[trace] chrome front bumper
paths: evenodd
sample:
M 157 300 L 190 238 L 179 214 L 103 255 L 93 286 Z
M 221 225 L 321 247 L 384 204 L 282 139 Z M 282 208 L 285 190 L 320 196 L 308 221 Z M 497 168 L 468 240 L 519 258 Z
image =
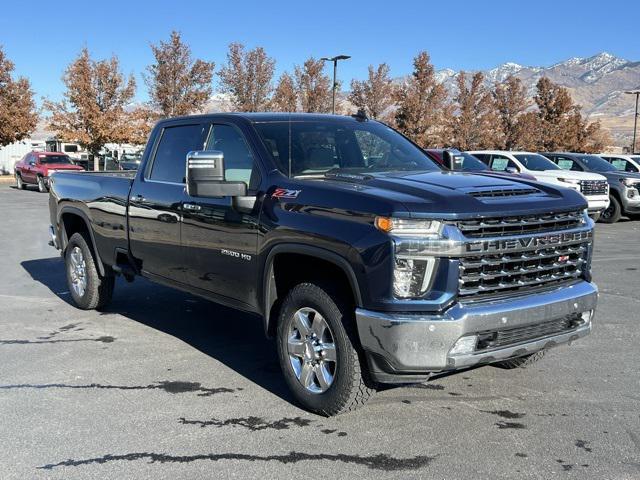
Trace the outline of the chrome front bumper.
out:
M 584 281 L 575 284 L 544 292 L 509 299 L 478 303 L 458 303 L 440 315 L 402 314 L 369 311 L 361 309 L 356 309 L 356 318 L 361 344 L 377 366 L 384 365 L 383 372 L 379 372 L 384 381 L 392 381 L 393 375 L 405 376 L 459 369 L 525 355 L 547 348 L 572 341 L 591 333 L 593 313 L 597 303 L 598 291 L 594 284 Z M 451 354 L 451 349 L 461 337 L 476 333 L 501 330 L 536 324 L 590 311 L 590 320 L 575 328 L 559 334 L 554 334 L 503 347 L 460 354 Z
M 57 237 L 55 231 L 55 229 L 50 224 L 49 229 L 50 239 L 48 243 L 49 245 L 54 247 L 59 250 L 60 250 L 60 248 Z

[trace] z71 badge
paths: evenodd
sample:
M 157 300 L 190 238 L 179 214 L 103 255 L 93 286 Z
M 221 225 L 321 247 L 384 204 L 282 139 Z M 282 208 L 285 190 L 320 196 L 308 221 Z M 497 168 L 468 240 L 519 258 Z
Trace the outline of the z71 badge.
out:
M 294 199 L 298 197 L 298 196 L 301 192 L 301 190 L 296 190 L 281 188 L 276 188 L 272 195 L 272 199 L 273 198 Z

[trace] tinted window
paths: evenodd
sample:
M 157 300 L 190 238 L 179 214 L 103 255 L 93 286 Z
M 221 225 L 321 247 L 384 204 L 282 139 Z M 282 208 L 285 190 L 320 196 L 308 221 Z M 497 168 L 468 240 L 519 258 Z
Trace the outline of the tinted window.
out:
M 577 162 L 570 158 L 561 156 L 557 156 L 553 158 L 553 159 L 560 169 L 564 170 L 577 171 L 583 171 L 583 169 Z
M 66 155 L 38 155 L 40 164 L 70 164 L 71 162 L 70 158 Z
M 305 176 L 322 176 L 327 172 L 371 173 L 391 171 L 436 171 L 440 168 L 420 149 L 392 129 L 378 122 L 308 121 L 279 122 L 255 123 L 255 127 L 279 169 L 286 174 Z
M 512 168 L 516 168 L 519 172 L 519 169 L 515 163 L 512 160 L 505 156 L 496 154 L 493 154 L 491 161 L 491 170 L 504 172 L 507 168 L 511 167 Z
M 214 125 L 206 149 L 209 150 L 217 150 L 222 152 L 224 156 L 225 178 L 226 181 L 241 181 L 247 184 L 250 189 L 256 189 L 258 180 L 257 173 L 254 168 L 254 164 L 253 157 L 242 134 L 235 128 L 229 125 Z
M 628 172 L 638 172 L 638 168 L 629 161 L 625 159 L 621 158 L 613 157 L 605 157 L 605 159 L 609 161 L 614 167 L 616 170 Z
M 472 155 L 480 160 L 484 163 L 488 165 L 489 164 L 490 156 L 489 154 L 481 153 L 473 153 Z
M 583 163 L 589 171 L 599 172 L 603 172 L 616 171 L 616 168 L 608 162 L 600 157 L 595 155 L 579 155 L 579 160 L 583 162 Z
M 195 150 L 202 150 L 203 146 L 203 127 L 200 125 L 181 125 L 183 126 L 168 127 L 163 129 L 162 135 L 156 151 L 155 157 L 152 166 L 152 170 L 149 178 L 153 180 L 177 183 L 185 183 L 186 154 L 190 151 Z
M 514 154 L 514 157 L 520 161 L 528 170 L 536 171 L 553 170 L 557 170 L 558 166 L 545 157 L 539 154 Z

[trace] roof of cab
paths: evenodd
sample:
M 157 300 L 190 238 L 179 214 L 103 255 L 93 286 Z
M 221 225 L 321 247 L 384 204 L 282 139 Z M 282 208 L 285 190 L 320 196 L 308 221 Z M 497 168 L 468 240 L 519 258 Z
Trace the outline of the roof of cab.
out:
M 345 121 L 351 122 L 361 120 L 351 116 L 316 113 L 296 113 L 274 112 L 222 112 L 218 113 L 212 113 L 169 118 L 162 121 L 171 121 L 189 119 L 202 119 L 228 117 L 238 117 L 243 118 L 253 123 L 281 122 L 286 121 L 336 121 L 336 122 Z

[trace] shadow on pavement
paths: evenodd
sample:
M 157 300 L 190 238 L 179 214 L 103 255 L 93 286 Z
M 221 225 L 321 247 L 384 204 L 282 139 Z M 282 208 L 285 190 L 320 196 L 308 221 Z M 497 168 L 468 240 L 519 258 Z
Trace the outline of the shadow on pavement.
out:
M 205 354 L 221 362 L 253 382 L 289 402 L 293 401 L 282 378 L 278 362 L 275 342 L 265 338 L 261 321 L 258 317 L 231 309 L 185 293 L 152 283 L 138 276 L 133 283 L 128 284 L 122 278 L 118 278 L 113 300 L 100 314 L 116 313 L 180 339 Z M 37 281 L 48 287 L 54 294 L 66 302 L 71 303 L 66 282 L 64 264 L 60 257 L 23 261 L 21 266 Z

